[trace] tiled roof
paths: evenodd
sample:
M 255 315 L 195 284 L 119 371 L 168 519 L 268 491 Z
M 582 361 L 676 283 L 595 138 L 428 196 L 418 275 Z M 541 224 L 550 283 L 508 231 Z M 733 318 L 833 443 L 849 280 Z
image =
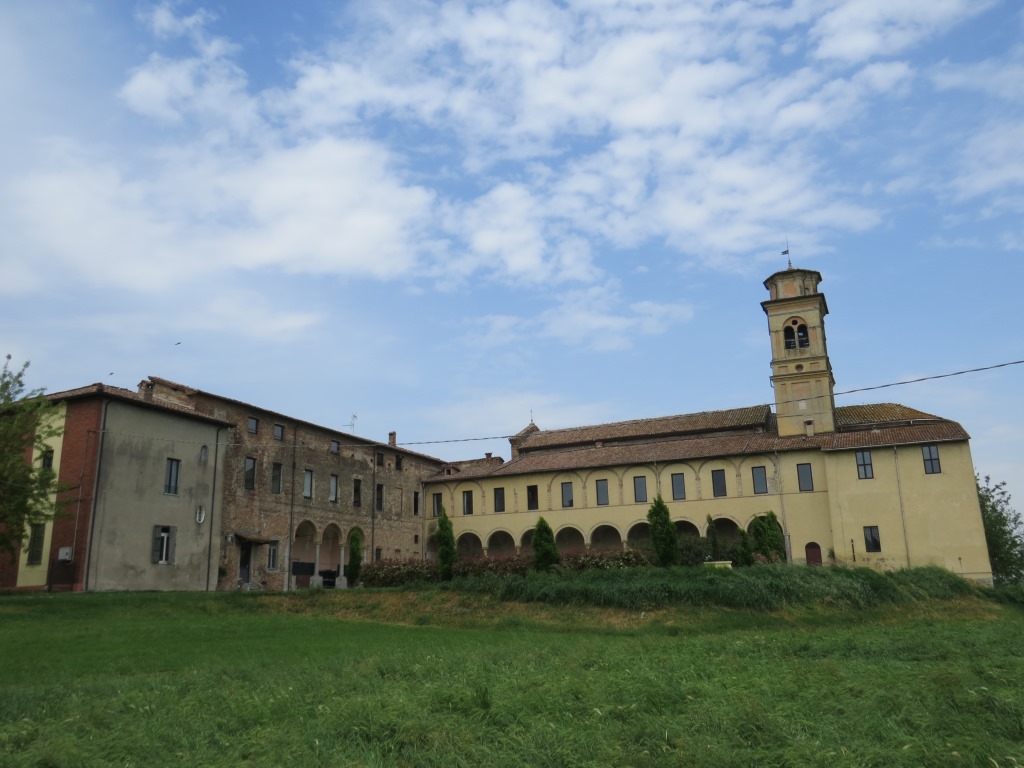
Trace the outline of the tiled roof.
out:
M 610 441 L 634 440 L 638 438 L 650 438 L 749 428 L 766 425 L 771 410 L 766 404 L 751 407 L 651 418 L 556 430 L 536 431 L 522 438 L 518 444 L 519 450 L 525 452 L 543 448 L 560 447 Z
M 46 398 L 54 402 L 58 402 L 89 397 L 109 397 L 124 401 L 128 401 L 137 406 L 171 412 L 223 426 L 235 426 L 232 422 L 209 415 L 200 413 L 194 410 L 175 403 L 164 401 L 149 401 L 136 392 L 124 388 L 107 385 L 100 383 L 95 383 L 86 386 L 54 393 L 47 393 Z
M 968 440 L 969 436 L 959 424 L 896 404 L 837 407 L 837 422 L 841 416 L 844 427 L 841 431 L 810 436 L 779 437 L 774 415 L 758 421 L 751 417 L 763 407 L 678 416 L 556 431 L 561 436 L 558 440 L 540 441 L 544 450 L 527 450 L 497 468 L 482 465 L 465 467 L 455 476 L 460 480 L 484 477 L 504 477 L 539 472 L 564 471 L 613 466 L 690 461 L 733 455 L 745 455 L 813 449 L 831 451 L 897 445 Z M 707 424 L 707 431 L 665 437 L 664 424 Z M 590 444 L 571 444 L 564 434 L 591 435 Z M 621 436 L 614 442 L 596 446 L 594 434 Z M 532 440 L 548 434 L 540 430 L 530 436 L 530 448 L 536 447 Z M 435 482 L 445 481 L 443 472 L 430 479 Z M 744 419 L 749 419 L 745 429 L 736 426 Z

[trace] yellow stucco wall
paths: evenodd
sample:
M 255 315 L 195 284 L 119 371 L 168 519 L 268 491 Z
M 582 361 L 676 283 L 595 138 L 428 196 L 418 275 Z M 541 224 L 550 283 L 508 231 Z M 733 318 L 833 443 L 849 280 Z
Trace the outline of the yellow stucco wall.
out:
M 43 556 L 40 564 L 32 565 L 28 564 L 28 551 L 23 547 L 20 551 L 16 587 L 23 588 L 42 587 L 46 585 L 49 565 L 49 557 L 53 525 L 52 521 L 45 523 L 45 531 L 43 543 Z M 53 451 L 53 470 L 58 476 L 61 458 L 62 437 L 56 437 L 47 442 L 48 448 Z M 55 405 L 50 415 L 51 423 L 63 425 L 66 417 L 66 406 L 63 402 Z M 35 451 L 32 459 L 37 465 L 41 460 L 41 452 Z M 50 499 L 55 502 L 55 493 Z

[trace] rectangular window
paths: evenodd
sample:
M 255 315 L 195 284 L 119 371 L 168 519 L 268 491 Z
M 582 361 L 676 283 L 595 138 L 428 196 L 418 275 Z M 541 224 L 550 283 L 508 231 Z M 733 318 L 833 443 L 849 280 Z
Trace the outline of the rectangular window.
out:
M 573 486 L 572 482 L 563 482 L 561 485 L 562 507 L 564 508 L 573 507 Z
M 375 561 L 379 561 L 378 562 L 382 560 L 382 556 L 383 550 L 380 546 L 375 549 Z
M 441 493 L 432 493 L 432 517 L 440 517 L 443 508 L 442 495 Z
M 330 443 L 330 453 L 335 454 L 340 454 L 340 442 L 337 440 L 332 440 Z
M 278 569 L 279 542 L 275 541 L 268 542 L 267 559 L 267 570 L 273 571 Z
M 608 484 L 608 479 L 600 479 L 596 481 L 596 497 L 597 505 L 609 505 Z
M 383 467 L 385 463 L 384 458 L 384 452 L 376 452 L 376 465 L 379 467 Z
M 858 479 L 874 479 L 871 451 L 856 451 L 856 462 Z
M 937 445 L 934 444 L 930 445 L 922 446 L 925 474 L 936 474 L 941 473 L 941 467 L 939 457 L 939 450 Z
M 244 489 L 251 490 L 255 489 L 256 469 L 256 459 L 252 457 L 246 457 L 244 461 Z
M 753 490 L 754 494 L 768 494 L 766 467 L 764 466 L 756 466 L 752 468 L 752 474 Z
M 685 479 L 683 473 L 674 473 L 671 475 L 672 495 L 673 500 L 685 500 L 686 496 L 685 489 Z
M 420 516 L 420 491 L 413 491 L 413 516 Z
M 473 494 L 471 490 L 465 490 L 462 495 L 462 509 L 463 515 L 473 515 Z
M 812 471 L 811 464 L 807 463 L 797 464 L 798 482 L 800 492 L 808 492 L 814 490 L 813 485 Z
M 41 464 L 43 469 L 53 469 L 54 454 L 54 450 L 47 450 L 42 453 L 41 459 Z
M 336 503 L 338 500 L 338 476 L 332 473 L 329 478 L 329 501 Z
M 30 525 L 27 559 L 27 565 L 41 565 L 43 558 L 43 551 L 45 532 L 45 524 L 39 523 L 34 523 Z
M 158 525 L 153 527 L 153 534 L 151 556 L 151 562 L 155 564 L 174 564 L 176 526 L 160 526 Z
M 864 526 L 865 548 L 868 553 L 875 552 L 881 552 L 880 535 L 878 526 Z
M 493 501 L 494 512 L 499 513 L 505 511 L 505 498 L 504 487 L 494 488 L 494 503 Z
M 535 510 L 539 509 L 539 502 L 538 485 L 529 485 L 527 488 L 527 510 Z
M 314 471 L 310 469 L 304 470 L 303 493 L 304 498 L 309 499 L 313 499 L 314 487 Z
M 281 493 L 282 487 L 283 464 L 275 462 L 272 466 L 271 491 L 273 493 Z
M 725 473 L 725 469 L 716 469 L 712 471 L 712 480 L 713 496 L 717 498 L 727 496 L 727 490 Z
M 165 481 L 164 494 L 177 495 L 178 491 L 178 486 L 180 467 L 180 460 L 172 458 L 168 458 L 166 464 Z
M 361 507 L 361 479 L 357 478 L 353 478 L 353 507 Z
M 259 418 L 249 416 L 247 420 L 247 431 L 251 434 L 257 434 L 258 432 Z
M 375 503 L 375 507 L 377 511 L 382 511 L 384 507 L 384 484 L 377 484 L 376 487 Z
M 401 455 L 395 455 L 395 470 L 399 471 L 403 469 L 403 459 Z
M 273 438 L 276 440 L 283 440 L 284 436 L 284 426 L 281 424 L 274 424 L 273 431 Z
M 633 479 L 635 502 L 647 502 L 647 488 L 646 477 L 642 476 L 635 476 Z

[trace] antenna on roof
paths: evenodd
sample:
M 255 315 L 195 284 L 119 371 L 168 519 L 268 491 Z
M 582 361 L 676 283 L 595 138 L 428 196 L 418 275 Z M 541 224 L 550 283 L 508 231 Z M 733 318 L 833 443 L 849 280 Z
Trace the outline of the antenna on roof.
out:
M 787 268 L 792 270 L 792 262 L 790 257 L 790 252 L 788 240 L 788 234 L 786 237 L 786 249 L 781 252 L 781 255 L 787 256 L 787 260 L 788 264 Z
M 530 409 L 530 422 L 531 424 L 534 423 L 534 418 L 533 409 Z
M 347 424 L 343 424 L 342 426 L 349 427 L 352 433 L 356 432 L 355 431 L 355 426 L 357 418 L 357 414 L 353 413 L 351 416 L 352 422 Z

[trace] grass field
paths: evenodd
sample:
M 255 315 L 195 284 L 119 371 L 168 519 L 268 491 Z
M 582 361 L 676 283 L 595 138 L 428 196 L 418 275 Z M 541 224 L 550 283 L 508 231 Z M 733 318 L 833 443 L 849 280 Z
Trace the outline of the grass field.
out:
M 640 611 L 503 602 L 490 594 L 428 589 L 419 591 L 353 590 L 335 593 L 17 595 L 0 598 L 0 761 L 2 766 L 804 766 L 1009 766 L 1024 763 L 1024 611 L 975 596 L 859 610 L 813 607 L 770 612 L 676 607 Z

